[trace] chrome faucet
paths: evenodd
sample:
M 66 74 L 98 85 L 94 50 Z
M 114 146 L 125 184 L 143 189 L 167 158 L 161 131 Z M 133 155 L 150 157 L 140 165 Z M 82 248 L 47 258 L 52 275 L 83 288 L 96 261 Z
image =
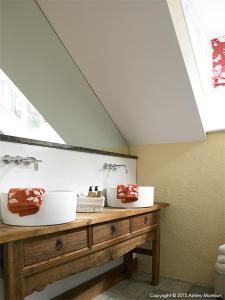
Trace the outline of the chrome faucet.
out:
M 38 163 L 43 161 L 41 160 L 39 160 L 34 157 L 24 157 L 26 158 L 22 158 L 21 160 L 24 165 L 28 165 L 33 164 L 34 168 L 34 171 L 38 171 Z
M 17 165 L 22 165 L 20 164 L 28 165 L 33 164 L 35 172 L 36 171 L 38 171 L 38 163 L 43 161 L 41 160 L 39 160 L 34 157 L 29 157 L 13 156 L 15 157 L 8 155 L 4 155 L 1 160 L 6 164 L 15 163 Z
M 124 167 L 126 172 L 127 173 L 128 173 L 128 169 L 126 165 L 122 164 L 112 164 L 104 163 L 103 166 L 103 170 L 116 170 L 121 167 Z

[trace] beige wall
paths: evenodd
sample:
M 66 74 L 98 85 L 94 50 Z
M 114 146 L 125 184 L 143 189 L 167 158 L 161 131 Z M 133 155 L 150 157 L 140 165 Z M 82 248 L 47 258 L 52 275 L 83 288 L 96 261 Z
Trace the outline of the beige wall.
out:
M 147 145 L 131 147 L 131 154 L 139 155 L 137 172 L 138 183 L 144 185 L 151 185 L 155 187 L 155 199 L 159 201 L 170 202 L 170 207 L 162 212 L 161 267 L 161 275 L 186 281 L 203 283 L 212 285 L 213 281 L 213 269 L 217 253 L 217 248 L 220 244 L 225 242 L 225 133 L 216 133 L 208 135 L 207 141 L 194 143 L 178 144 Z M 147 257 L 142 256 L 140 259 L 140 268 L 146 271 L 150 271 L 150 266 Z

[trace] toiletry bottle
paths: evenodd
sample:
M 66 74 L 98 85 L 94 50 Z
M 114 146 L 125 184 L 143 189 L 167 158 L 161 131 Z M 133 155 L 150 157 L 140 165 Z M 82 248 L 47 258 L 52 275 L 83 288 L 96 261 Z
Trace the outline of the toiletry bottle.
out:
M 90 186 L 89 188 L 88 197 L 95 197 L 96 193 L 97 192 L 93 192 L 93 186 Z
M 97 197 L 98 191 L 98 185 L 97 187 L 96 185 L 94 190 L 96 194 L 95 193 L 95 197 Z
M 93 190 L 93 186 L 89 186 L 88 198 L 89 197 L 90 197 L 91 194 Z
M 95 186 L 96 197 L 100 198 L 101 196 L 102 198 L 102 191 L 99 191 L 98 188 L 100 186 Z

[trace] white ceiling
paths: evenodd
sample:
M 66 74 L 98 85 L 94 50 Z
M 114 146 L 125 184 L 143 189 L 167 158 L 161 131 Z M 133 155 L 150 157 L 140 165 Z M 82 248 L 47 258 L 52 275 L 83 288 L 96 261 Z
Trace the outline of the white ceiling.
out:
M 173 26 L 167 5 L 166 0 L 53 0 L 37 0 L 40 6 L 67 49 L 96 93 L 129 144 L 143 144 L 177 142 L 203 140 L 205 136 L 194 97 Z

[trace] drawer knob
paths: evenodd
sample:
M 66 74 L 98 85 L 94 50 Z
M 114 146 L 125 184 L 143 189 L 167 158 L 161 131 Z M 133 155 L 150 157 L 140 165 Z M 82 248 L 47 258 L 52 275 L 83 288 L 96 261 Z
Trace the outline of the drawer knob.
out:
M 114 234 L 116 232 L 116 228 L 115 225 L 112 225 L 111 228 L 111 234 Z
M 56 250 L 61 250 L 62 249 L 64 245 L 63 246 L 63 242 L 60 238 L 59 240 L 56 240 Z
M 147 224 L 148 222 L 148 217 L 146 215 L 144 218 L 144 224 Z

